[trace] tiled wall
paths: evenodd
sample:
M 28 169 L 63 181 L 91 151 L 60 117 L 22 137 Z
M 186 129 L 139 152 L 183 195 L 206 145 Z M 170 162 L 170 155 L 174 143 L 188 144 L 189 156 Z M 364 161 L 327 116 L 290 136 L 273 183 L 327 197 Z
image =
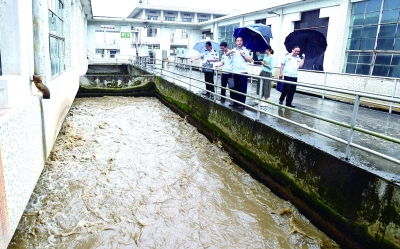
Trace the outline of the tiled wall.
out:
M 1 208 L 7 207 L 6 211 L 1 209 L 2 215 L 8 215 L 0 218 L 3 220 L 8 220 L 9 224 L 7 228 L 3 227 L 1 236 L 8 236 L 8 238 L 0 238 L 1 241 L 8 243 L 16 228 L 38 178 L 43 168 L 44 162 L 42 128 L 40 101 L 38 97 L 32 96 L 25 106 L 12 109 L 0 118 L 1 169 L 5 179 L 1 179 L 0 187 L 4 187 L 6 203 L 2 203 Z

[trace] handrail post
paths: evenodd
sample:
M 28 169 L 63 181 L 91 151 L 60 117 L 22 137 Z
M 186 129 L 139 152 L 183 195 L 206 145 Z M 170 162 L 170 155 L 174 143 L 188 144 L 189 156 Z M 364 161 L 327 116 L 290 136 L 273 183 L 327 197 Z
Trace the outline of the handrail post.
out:
M 346 150 L 346 155 L 345 159 L 348 160 L 350 157 L 350 153 L 351 147 L 350 145 L 352 142 L 354 134 L 354 129 L 353 129 L 356 123 L 357 116 L 359 108 L 360 100 L 360 96 L 358 95 L 356 95 L 355 100 L 353 111 L 353 113 L 351 123 L 351 128 L 348 139 Z
M 264 80 L 260 78 L 258 79 L 260 83 L 259 82 L 259 87 L 258 91 L 259 91 L 258 97 L 257 112 L 257 120 L 261 119 L 260 118 L 260 113 L 261 99 L 262 95 L 263 83 Z
M 394 99 L 396 92 L 397 85 L 398 81 L 398 79 L 395 79 L 395 82 L 392 95 L 392 99 Z M 391 114 L 392 112 L 393 106 L 393 102 L 390 103 L 389 113 Z
M 216 93 L 218 92 L 218 71 L 216 70 L 214 70 L 215 74 L 214 75 L 214 94 L 213 98 L 214 102 L 216 101 L 217 97 Z
M 325 88 L 327 81 L 327 72 L 325 72 L 324 77 L 324 85 L 323 85 Z M 322 99 L 326 98 L 325 97 L 325 90 L 323 90 Z
M 173 72 L 173 77 L 172 78 L 174 84 L 175 82 L 175 69 L 177 66 L 176 61 L 176 57 L 174 61 Z
M 189 66 L 190 71 L 189 76 L 189 90 L 191 93 L 191 87 L 192 73 L 192 65 Z

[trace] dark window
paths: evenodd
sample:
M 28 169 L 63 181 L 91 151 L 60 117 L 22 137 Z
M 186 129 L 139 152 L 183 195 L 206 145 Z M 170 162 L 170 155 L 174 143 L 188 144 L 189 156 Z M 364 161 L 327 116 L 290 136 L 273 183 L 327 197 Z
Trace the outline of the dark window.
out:
M 0 77 L 2 74 L 2 70 L 1 57 L 1 51 L 0 53 Z
M 400 50 L 400 33 L 399 26 L 400 6 L 398 0 L 365 0 L 367 1 L 357 2 L 352 4 L 352 12 L 346 55 L 347 58 L 344 72 L 389 77 L 400 77 L 400 65 L 398 64 L 400 56 L 398 53 Z
M 327 38 L 327 33 L 329 22 L 329 18 L 319 18 L 320 10 L 312 10 L 314 11 L 302 12 L 300 21 L 296 21 L 294 26 L 294 30 L 315 30 L 321 32 Z M 323 66 L 324 56 L 322 55 L 316 58 L 309 58 L 307 62 L 303 67 L 305 69 L 319 70 L 323 70 Z M 351 46 L 360 46 L 358 39 L 357 41 L 351 41 Z M 353 32 L 358 33 L 362 34 L 360 30 L 354 30 Z
M 158 20 L 158 16 L 156 16 L 148 15 L 148 18 L 146 19 L 151 20 Z
M 165 17 L 165 21 L 175 21 L 175 17 L 171 17 L 167 16 Z
M 266 19 L 264 18 L 265 19 L 261 19 L 255 20 L 255 23 L 263 24 L 266 25 Z
M 147 37 L 157 37 L 157 28 L 156 28 L 151 27 L 147 29 Z

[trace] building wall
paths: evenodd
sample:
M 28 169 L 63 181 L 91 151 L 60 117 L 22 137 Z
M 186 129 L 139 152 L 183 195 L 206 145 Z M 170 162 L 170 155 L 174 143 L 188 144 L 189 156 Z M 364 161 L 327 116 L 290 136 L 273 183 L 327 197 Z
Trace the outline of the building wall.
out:
M 22 214 L 44 166 L 45 161 L 52 148 L 61 126 L 78 90 L 79 84 L 79 76 L 85 74 L 87 69 L 86 48 L 86 40 L 81 38 L 86 36 L 86 15 L 83 10 L 80 0 L 65 1 L 63 18 L 64 22 L 65 52 L 65 70 L 53 77 L 51 71 L 49 40 L 48 0 L 33 0 L 30 5 L 23 0 L 13 1 L 0 1 L 0 46 L 2 57 L 3 73 L 0 77 L 0 81 L 4 98 L 0 102 L 0 165 L 0 217 L 1 223 L 0 248 L 6 248 L 18 224 Z M 44 84 L 50 90 L 50 99 L 43 99 L 42 94 L 30 80 L 34 74 L 41 76 Z

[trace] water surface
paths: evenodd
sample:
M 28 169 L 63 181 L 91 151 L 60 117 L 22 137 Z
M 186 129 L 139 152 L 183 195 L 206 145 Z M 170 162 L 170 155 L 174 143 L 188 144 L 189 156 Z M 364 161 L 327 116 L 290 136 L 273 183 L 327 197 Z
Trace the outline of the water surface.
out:
M 337 244 L 316 228 L 288 202 L 279 198 L 235 164 L 217 141 L 212 143 L 185 120 L 164 106 L 156 98 L 105 97 L 99 98 L 76 99 L 69 113 L 13 238 L 9 248 L 207 248 L 338 248 Z

